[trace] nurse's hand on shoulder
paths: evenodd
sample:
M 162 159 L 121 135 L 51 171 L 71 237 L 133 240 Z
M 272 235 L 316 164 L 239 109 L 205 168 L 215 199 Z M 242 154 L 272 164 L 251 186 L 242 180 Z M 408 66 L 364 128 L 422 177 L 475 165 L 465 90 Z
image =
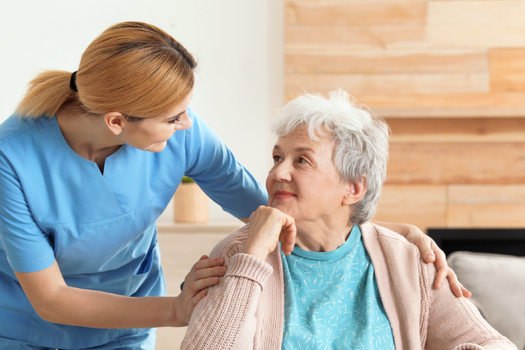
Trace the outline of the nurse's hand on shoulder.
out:
M 187 326 L 189 322 L 192 313 L 197 303 L 205 297 L 207 293 L 205 289 L 218 283 L 219 283 L 221 277 L 226 274 L 227 268 L 223 266 L 225 260 L 221 258 L 210 258 L 206 255 L 203 255 L 197 263 L 193 266 L 191 270 L 185 278 L 181 293 L 176 299 L 176 310 L 178 322 L 178 326 Z

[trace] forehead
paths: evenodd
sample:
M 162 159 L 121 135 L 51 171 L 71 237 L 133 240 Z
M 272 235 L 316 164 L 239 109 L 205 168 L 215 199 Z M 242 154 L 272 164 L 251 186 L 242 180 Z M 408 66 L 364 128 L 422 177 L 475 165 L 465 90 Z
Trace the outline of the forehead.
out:
M 278 138 L 275 147 L 280 148 L 286 147 L 292 149 L 309 149 L 315 153 L 320 153 L 327 150 L 332 151 L 335 144 L 331 135 L 327 132 L 323 130 L 316 134 L 316 139 L 313 141 L 305 127 L 300 127 L 293 130 L 289 133 Z

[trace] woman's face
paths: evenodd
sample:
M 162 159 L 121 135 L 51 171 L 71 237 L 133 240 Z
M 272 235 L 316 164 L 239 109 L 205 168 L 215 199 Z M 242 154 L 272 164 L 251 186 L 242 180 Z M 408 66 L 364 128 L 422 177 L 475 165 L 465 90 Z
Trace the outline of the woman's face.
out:
M 176 131 L 190 129 L 192 122 L 187 112 L 188 107 L 192 97 L 192 92 L 185 99 L 171 110 L 163 114 L 136 122 L 128 122 L 124 129 L 125 135 L 125 143 L 138 149 L 154 152 L 160 152 L 165 148 L 167 141 Z
M 270 200 L 270 206 L 277 208 L 295 218 L 298 229 L 303 224 L 310 222 L 329 221 L 337 217 L 349 219 L 350 215 L 348 206 L 341 205 L 343 198 L 347 190 L 332 160 L 335 144 L 329 135 L 322 136 L 315 142 L 311 140 L 306 130 L 299 128 L 287 135 L 280 137 L 277 141 L 273 151 L 274 164 L 268 175 L 266 184 Z

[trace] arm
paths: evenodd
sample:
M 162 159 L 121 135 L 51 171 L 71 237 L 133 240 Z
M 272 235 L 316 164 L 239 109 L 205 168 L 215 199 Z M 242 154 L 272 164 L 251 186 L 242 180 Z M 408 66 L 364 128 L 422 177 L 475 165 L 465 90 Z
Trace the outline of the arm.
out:
M 445 254 L 430 237 L 422 232 L 418 227 L 408 224 L 380 222 L 374 221 L 375 224 L 384 227 L 405 237 L 410 242 L 418 247 L 425 262 L 429 263 L 433 262 L 438 272 L 435 278 L 434 283 L 435 288 L 439 290 L 446 276 L 453 292 L 458 298 L 464 296 L 468 298 L 472 295 L 458 280 L 456 275 L 453 270 L 448 267 Z
M 497 350 L 517 350 L 516 346 L 498 332 L 486 322 L 472 303 L 464 298 L 456 298 L 451 292 L 449 288 L 433 289 L 429 285 L 427 289 L 429 294 L 430 306 L 428 321 L 427 338 L 425 349 L 430 350 L 444 349 L 465 350 L 480 350 L 484 349 Z M 432 280 L 436 273 L 435 268 L 431 265 L 422 266 L 424 272 L 428 273 L 428 280 Z M 444 288 L 449 283 L 444 280 Z
M 55 323 L 85 327 L 104 328 L 145 328 L 169 326 L 178 327 L 187 325 L 192 312 L 196 304 L 207 294 L 204 289 L 219 282 L 217 276 L 225 274 L 226 269 L 220 266 L 223 261 L 219 259 L 206 259 L 202 257 L 200 261 L 196 263 L 186 278 L 186 287 L 178 297 L 128 297 L 98 291 L 68 287 L 63 278 L 56 261 L 49 267 L 39 271 L 26 273 L 14 272 L 37 314 L 46 321 Z
M 285 254 L 290 254 L 293 249 L 296 231 L 294 219 L 278 210 L 270 207 L 261 206 L 250 216 L 250 225 L 238 230 L 237 237 L 241 234 L 242 239 L 235 240 L 235 234 L 230 235 L 213 250 L 212 256 L 224 257 L 228 266 L 228 272 L 219 284 L 209 289 L 209 295 L 200 302 L 191 319 L 188 331 L 182 345 L 182 349 L 253 349 L 253 341 L 257 327 L 257 321 L 255 317 L 261 292 L 273 271 L 272 267 L 264 261 L 271 252 L 277 252 L 278 241 L 282 243 L 281 248 Z
M 192 127 L 186 131 L 185 141 L 186 157 L 186 175 L 191 177 L 213 201 L 217 203 L 226 211 L 244 222 L 260 205 L 266 205 L 268 201 L 267 191 L 252 175 L 249 171 L 240 164 L 232 153 L 207 124 L 192 110 L 187 110 L 193 122 Z
M 188 283 L 185 291 L 178 298 L 133 298 L 83 289 L 74 288 L 67 286 L 54 256 L 53 241 L 38 225 L 31 212 L 19 180 L 7 159 L 0 154 L 0 231 L 0 237 L 10 265 L 34 309 L 45 320 L 62 324 L 101 328 L 133 328 L 169 325 L 182 326 L 187 324 L 194 306 L 203 296 L 202 289 L 218 282 L 216 277 L 226 273 L 218 267 L 222 262 L 203 260 L 196 264 L 186 279 Z
M 265 262 L 253 256 L 240 253 L 243 244 L 238 233 L 245 232 L 246 227 L 232 234 L 218 244 L 211 253 L 211 257 L 221 257 L 225 259 L 225 264 L 228 268 L 228 272 L 219 284 L 208 289 L 208 294 L 197 306 L 192 316 L 186 335 L 180 349 L 252 349 L 256 328 L 255 314 L 257 309 L 259 298 L 263 288 L 273 271 L 272 267 Z

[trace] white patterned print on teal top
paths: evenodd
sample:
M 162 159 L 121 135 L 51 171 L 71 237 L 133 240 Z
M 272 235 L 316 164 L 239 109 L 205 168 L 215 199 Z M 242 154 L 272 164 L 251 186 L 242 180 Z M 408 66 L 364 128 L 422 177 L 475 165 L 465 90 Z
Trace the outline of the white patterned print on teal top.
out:
M 304 350 L 323 349 L 358 349 L 391 350 L 395 348 L 390 324 L 381 301 L 371 260 L 363 244 L 359 226 L 354 226 L 348 239 L 341 247 L 331 252 L 312 252 L 296 247 L 291 255 L 285 256 L 282 252 L 285 288 L 285 322 L 282 349 L 286 350 L 299 349 Z

